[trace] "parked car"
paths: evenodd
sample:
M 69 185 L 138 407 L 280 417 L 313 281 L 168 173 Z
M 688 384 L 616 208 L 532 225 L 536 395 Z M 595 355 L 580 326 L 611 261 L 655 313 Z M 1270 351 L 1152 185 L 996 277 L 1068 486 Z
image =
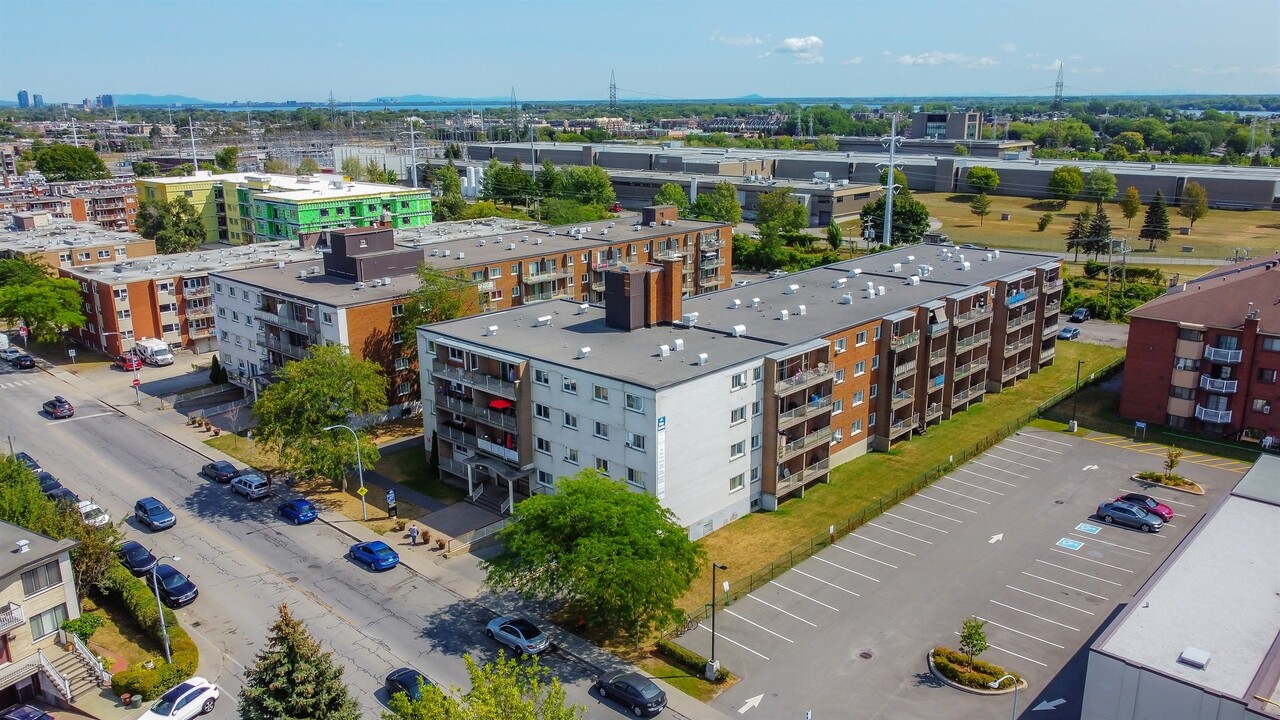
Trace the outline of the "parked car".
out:
M 171 527 L 175 524 L 176 518 L 170 510 L 161 502 L 153 497 L 146 497 L 136 502 L 134 509 L 134 515 L 136 520 L 154 531 Z
M 776 269 L 768 272 L 768 278 L 775 278 L 782 277 L 788 274 L 786 270 Z
M 119 355 L 115 358 L 114 366 L 124 371 L 132 371 L 140 369 L 143 364 L 142 359 L 137 355 L 131 352 L 127 352 Z
M 201 470 L 202 475 L 217 482 L 224 483 L 229 482 L 240 475 L 240 471 L 232 464 L 226 461 L 216 461 L 204 465 Z
M 77 494 L 76 494 L 68 488 L 60 485 L 45 493 L 48 498 L 60 505 L 64 503 L 68 504 L 74 507 L 79 505 L 81 501 Z
M 0 712 L 0 720 L 55 720 L 54 716 L 42 710 L 29 705 L 13 705 Z
M 1058 333 L 1057 338 L 1061 340 L 1075 340 L 1080 336 L 1080 332 L 1078 328 L 1070 327 L 1065 327 Z
M 1096 514 L 1107 524 L 1118 524 L 1139 529 L 1143 532 L 1159 532 L 1163 525 L 1161 518 L 1136 505 L 1127 502 L 1117 501 L 1100 503 Z
M 34 458 L 24 451 L 17 453 L 14 457 L 25 466 L 34 472 L 38 472 L 42 469 L 39 463 Z
M 85 500 L 77 502 L 76 506 L 81 516 L 83 522 L 94 527 L 100 527 L 111 523 L 111 518 L 102 508 L 91 501 Z
M 124 566 L 132 573 L 137 576 L 149 573 L 156 564 L 157 560 L 155 556 L 140 543 L 130 540 L 121 544 L 117 550 L 117 555 Z
M 317 512 L 315 507 L 310 501 L 303 499 L 294 499 L 279 505 L 277 509 L 278 514 L 296 525 L 299 525 L 311 522 L 317 519 Z
M 74 406 L 62 396 L 54 396 L 53 398 L 44 402 L 42 407 L 44 412 L 51 417 L 55 419 L 69 418 L 74 416 Z
M 667 705 L 667 695 L 653 681 L 637 672 L 622 671 L 608 674 L 597 678 L 594 686 L 602 697 L 612 699 L 627 707 L 637 716 L 659 714 Z
M 160 564 L 144 576 L 153 589 L 158 589 L 161 601 L 166 605 L 175 609 L 190 604 L 198 597 L 198 588 L 189 578 L 172 566 L 165 564 Z
M 376 541 L 357 543 L 349 548 L 348 557 L 354 561 L 365 565 L 371 570 L 385 570 L 395 567 L 399 562 L 398 554 L 384 542 Z
M 1120 501 L 1130 503 L 1136 505 L 1161 518 L 1164 522 L 1168 522 L 1172 519 L 1174 514 L 1171 508 L 1167 505 L 1160 502 L 1149 496 L 1137 493 L 1129 493 L 1117 497 L 1115 501 Z
M 423 688 L 431 685 L 431 681 L 414 668 L 402 667 L 391 672 L 387 677 L 384 684 L 389 695 L 394 695 L 403 692 L 412 700 L 417 700 L 421 698 Z
M 11 346 L 0 349 L 0 359 L 11 363 L 19 356 L 23 354 L 22 350 Z
M 48 494 L 59 488 L 63 487 L 56 477 L 44 470 L 40 470 L 35 473 L 41 488 L 44 493 Z
M 608 209 L 609 212 L 622 212 L 624 208 L 620 203 L 614 202 Z
M 141 716 L 140 720 L 187 720 L 213 711 L 220 694 L 219 688 L 214 684 L 201 677 L 192 677 L 167 692 Z
M 1091 319 L 1091 313 L 1088 308 L 1080 307 L 1073 311 L 1069 319 L 1072 322 L 1081 323 Z
M 34 360 L 31 356 L 25 354 L 21 354 L 14 359 L 13 364 L 17 369 L 33 369 L 37 366 Z
M 537 654 L 547 649 L 550 644 L 550 638 L 534 624 L 522 618 L 508 617 L 499 617 L 488 623 L 485 631 L 487 636 L 504 644 L 521 654 Z
M 263 477 L 254 473 L 247 473 L 236 477 L 230 481 L 230 489 L 234 492 L 241 495 L 250 500 L 255 500 L 267 497 L 273 492 L 270 483 Z

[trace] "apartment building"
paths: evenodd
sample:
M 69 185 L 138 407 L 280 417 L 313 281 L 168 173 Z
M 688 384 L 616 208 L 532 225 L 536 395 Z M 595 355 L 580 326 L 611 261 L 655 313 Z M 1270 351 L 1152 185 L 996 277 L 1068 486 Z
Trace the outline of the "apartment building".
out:
M 683 257 L 665 256 L 608 271 L 603 305 L 572 300 L 456 320 L 418 328 L 426 437 L 437 435 L 445 479 L 465 487 L 472 500 L 503 513 L 534 493 L 554 492 L 554 480 L 591 466 L 661 500 L 697 538 L 756 509 L 770 510 L 816 483 L 827 481 L 831 468 L 873 450 L 886 450 L 1052 363 L 1061 292 L 1060 261 L 1049 256 L 1007 251 L 959 255 L 954 248 L 917 245 L 686 299 L 679 288 Z
M 965 112 L 918 112 L 912 115 L 909 137 L 936 140 L 981 140 L 981 133 L 983 125 L 983 113 L 976 111 Z
M 155 254 L 155 242 L 132 233 L 110 231 L 93 224 L 54 220 L 46 213 L 19 213 L 12 216 L 13 225 L 0 230 L 0 259 L 26 258 L 44 263 L 55 276 L 59 268 L 74 267 L 114 261 L 130 260 Z
M 431 192 L 393 185 L 346 181 L 342 176 L 325 174 L 289 176 L 260 173 L 213 174 L 207 171 L 197 171 L 193 176 L 142 178 L 136 181 L 138 198 L 166 200 L 184 196 L 200 214 L 208 241 L 242 244 L 288 240 L 298 242 L 306 235 L 338 227 L 366 227 L 381 223 L 396 228 L 422 227 L 431 223 Z
M 16 214 L 22 213 L 45 212 L 58 219 L 92 223 L 105 229 L 134 231 L 136 227 L 137 201 L 136 190 L 131 180 L 109 180 L 45 183 L 11 183 L 0 191 L 0 211 Z
M 1280 252 L 1215 270 L 1199 278 L 1171 287 L 1166 294 L 1131 311 L 1120 412 L 1124 417 L 1210 436 L 1238 438 L 1261 443 L 1266 448 L 1280 446 L 1280 412 L 1274 411 L 1280 404 L 1280 315 L 1275 308 L 1280 292 Z
M 215 333 L 215 308 L 208 277 L 213 271 L 288 262 L 316 256 L 314 252 L 298 250 L 295 243 L 267 243 L 244 248 L 232 248 L 166 255 L 152 255 L 83 266 L 59 267 L 58 274 L 76 281 L 80 286 L 83 312 L 88 320 L 84 327 L 70 332 L 78 341 L 112 356 L 130 349 L 138 338 L 160 338 L 175 349 L 186 348 L 201 353 L 215 350 L 217 343 Z
M 216 272 L 212 277 L 213 302 L 217 305 L 218 349 L 231 381 L 251 390 L 289 360 L 302 359 L 310 345 L 335 343 L 348 347 L 354 356 L 378 361 L 390 381 L 388 404 L 395 411 L 417 411 L 421 396 L 416 356 L 405 351 L 397 322 L 409 294 L 418 288 L 417 267 L 423 263 L 470 280 L 479 312 L 491 312 L 565 298 L 595 302 L 604 296 L 607 270 L 662 257 L 683 259 L 676 290 L 691 296 L 727 287 L 730 282 L 732 228 L 726 224 L 676 219 L 673 206 L 647 208 L 640 224 L 554 227 L 504 220 L 439 224 L 427 229 L 397 231 L 390 228 L 351 228 L 327 231 L 320 237 L 320 256 L 309 261 Z

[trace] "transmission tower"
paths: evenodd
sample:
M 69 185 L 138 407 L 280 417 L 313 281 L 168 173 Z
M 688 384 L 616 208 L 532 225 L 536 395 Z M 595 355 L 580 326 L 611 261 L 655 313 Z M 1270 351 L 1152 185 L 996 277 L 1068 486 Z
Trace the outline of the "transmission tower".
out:
M 610 116 L 616 116 L 617 108 L 617 93 L 616 78 L 614 72 L 611 70 L 611 77 L 609 89 L 609 104 Z
M 514 142 L 518 137 L 518 105 L 514 87 L 512 87 L 510 100 L 511 122 L 511 138 Z
M 1052 110 L 1061 110 L 1063 107 L 1064 69 L 1064 64 L 1060 62 L 1055 86 L 1055 93 L 1052 105 Z

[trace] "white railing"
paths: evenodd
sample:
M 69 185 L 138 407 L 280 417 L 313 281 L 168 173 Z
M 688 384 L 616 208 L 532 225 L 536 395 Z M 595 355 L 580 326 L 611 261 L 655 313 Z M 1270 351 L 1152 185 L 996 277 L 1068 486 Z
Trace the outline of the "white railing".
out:
M 455 397 L 446 396 L 442 402 L 438 401 L 438 404 L 491 425 L 497 426 L 512 430 L 517 429 L 517 419 L 514 415 L 510 415 L 479 406 L 473 403 L 467 402 Z
M 468 371 L 437 359 L 432 364 L 434 374 L 441 377 L 478 387 L 487 391 L 501 394 L 509 398 L 516 399 L 516 387 L 514 383 L 476 371 Z
M 1195 411 L 1196 418 L 1205 422 L 1224 424 L 1231 423 L 1232 411 L 1228 410 L 1216 410 L 1205 408 L 1197 404 Z
M 235 401 L 193 411 L 189 417 L 205 418 L 231 411 L 238 408 L 245 407 L 253 404 L 253 397 L 247 397 Z
M 476 446 L 479 450 L 509 461 L 513 463 L 518 463 L 518 452 L 512 448 L 507 448 L 497 443 L 482 439 L 476 439 Z
M 829 426 L 808 434 L 779 448 L 779 459 L 783 459 L 807 448 L 815 446 L 824 441 L 830 438 L 833 429 Z
M 504 515 L 509 513 L 512 507 L 512 499 L 509 495 L 501 504 L 499 510 L 500 514 Z
M 956 340 L 956 348 L 958 352 L 972 346 L 989 341 L 990 335 L 990 331 L 984 331 L 967 337 Z
M 833 374 L 833 368 L 821 363 L 818 368 L 808 370 L 796 373 L 789 377 L 780 379 L 776 382 L 774 390 L 776 395 L 782 395 L 796 390 L 823 379 Z
M 1231 394 L 1237 391 L 1237 381 L 1213 378 L 1207 375 L 1201 375 L 1199 387 L 1214 393 Z
M 75 633 L 71 632 L 66 632 L 67 636 L 71 639 L 74 649 L 74 651 L 95 675 L 97 681 L 100 686 L 110 686 L 112 675 L 104 669 L 94 654 L 89 650 Z
M 73 700 L 73 697 L 70 686 L 70 681 L 58 671 L 41 650 L 37 650 L 37 654 L 41 668 L 49 680 L 53 682 L 58 689 L 61 695 L 69 702 Z
M 474 503 L 483 494 L 484 486 L 482 483 L 468 496 L 468 500 Z
M 895 350 L 904 349 L 915 345 L 919 342 L 920 336 L 919 330 L 904 335 L 891 338 L 890 347 Z
M 1225 349 L 1207 346 L 1204 352 L 1204 357 L 1214 362 L 1225 363 L 1239 363 L 1242 359 L 1242 350 L 1236 349 Z
M 991 306 L 982 306 L 963 313 L 953 319 L 954 324 L 958 327 L 960 327 L 987 316 L 991 314 Z
M 792 410 L 780 413 L 778 417 L 779 424 L 792 420 L 802 419 L 811 413 L 815 413 L 831 407 L 832 401 L 831 396 L 826 396 L 814 401 L 812 400 Z
M 917 361 L 913 360 L 908 362 L 899 364 L 894 367 L 893 376 L 896 379 L 901 377 L 915 370 L 917 366 Z
M 6 607 L 7 609 L 0 613 L 0 632 L 21 625 L 25 622 L 25 615 L 22 607 L 11 602 Z

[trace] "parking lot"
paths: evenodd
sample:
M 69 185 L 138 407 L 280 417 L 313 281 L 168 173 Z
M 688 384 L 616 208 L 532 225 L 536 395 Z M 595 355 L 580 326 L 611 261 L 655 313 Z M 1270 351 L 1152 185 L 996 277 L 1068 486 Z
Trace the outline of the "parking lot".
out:
M 721 711 L 735 713 L 758 694 L 762 717 L 780 717 L 791 709 L 813 710 L 815 718 L 848 717 L 850 707 L 858 707 L 857 717 L 923 717 L 947 701 L 951 717 L 987 717 L 995 699 L 964 694 L 938 685 L 928 674 L 924 658 L 930 646 L 957 645 L 961 620 L 971 615 L 984 619 L 990 648 L 982 658 L 1021 673 L 1032 685 L 1022 699 L 1061 692 L 1060 716 L 1078 714 L 1078 693 L 1061 670 L 1113 611 L 1135 591 L 1220 496 L 1237 481 L 1247 464 L 1190 454 L 1179 470 L 1207 488 L 1203 497 L 1158 488 L 1148 489 L 1128 478 L 1137 471 L 1158 469 L 1163 458 L 1151 446 L 1109 436 L 1082 438 L 1028 427 L 744 598 L 717 610 L 715 657 L 742 680 L 714 702 Z M 1156 535 L 1105 524 L 1093 515 L 1099 503 L 1127 492 L 1145 492 L 1173 508 L 1174 518 Z M 677 641 L 705 656 L 710 654 L 710 622 L 704 621 Z

